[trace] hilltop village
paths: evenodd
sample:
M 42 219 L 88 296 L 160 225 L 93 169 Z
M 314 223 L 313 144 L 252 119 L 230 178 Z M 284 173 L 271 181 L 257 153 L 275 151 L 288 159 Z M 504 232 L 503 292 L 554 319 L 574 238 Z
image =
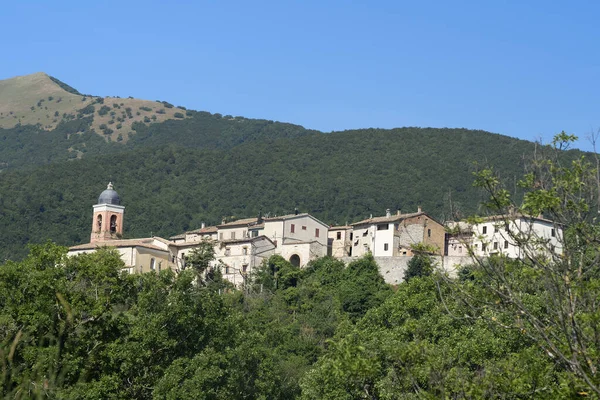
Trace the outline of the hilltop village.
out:
M 472 224 L 464 222 L 447 222 L 444 226 L 418 207 L 417 212 L 385 211 L 385 215 L 368 218 L 345 226 L 331 226 L 309 214 L 296 211 L 292 214 L 268 217 L 259 216 L 230 221 L 224 220 L 217 226 L 205 226 L 167 238 L 156 237 L 123 239 L 124 215 L 125 208 L 110 182 L 93 207 L 92 229 L 89 243 L 70 247 L 69 255 L 93 252 L 100 247 L 112 247 L 117 249 L 129 273 L 142 273 L 167 269 L 181 272 L 186 266 L 186 256 L 202 242 L 211 241 L 215 251 L 215 265 L 220 266 L 223 276 L 234 284 L 242 284 L 254 268 L 273 255 L 280 255 L 296 267 L 304 267 L 310 260 L 329 255 L 347 262 L 370 253 L 380 266 L 380 271 L 388 283 L 399 283 L 408 261 L 413 257 L 415 246 L 425 250 L 436 259 L 438 266 L 452 273 L 458 266 L 472 262 L 472 257 L 485 257 L 495 254 L 502 254 L 510 258 L 519 258 L 527 256 L 518 242 L 534 238 L 559 254 L 562 231 L 554 222 L 541 216 L 534 217 L 517 214 L 505 216 L 491 216 Z

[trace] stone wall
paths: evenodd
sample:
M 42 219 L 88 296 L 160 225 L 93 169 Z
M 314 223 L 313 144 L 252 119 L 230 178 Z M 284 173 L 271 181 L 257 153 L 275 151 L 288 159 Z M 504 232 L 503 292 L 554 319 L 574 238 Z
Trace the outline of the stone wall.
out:
M 386 282 L 390 284 L 398 284 L 403 281 L 404 273 L 407 267 L 408 263 L 412 257 L 408 256 L 395 256 L 393 257 L 374 257 L 379 267 L 380 273 Z M 451 256 L 434 256 L 432 257 L 435 261 L 437 268 L 445 271 L 451 276 L 455 276 L 458 266 L 471 264 L 473 260 L 469 257 Z M 345 257 L 340 259 L 346 264 L 347 264 L 358 259 L 355 257 Z

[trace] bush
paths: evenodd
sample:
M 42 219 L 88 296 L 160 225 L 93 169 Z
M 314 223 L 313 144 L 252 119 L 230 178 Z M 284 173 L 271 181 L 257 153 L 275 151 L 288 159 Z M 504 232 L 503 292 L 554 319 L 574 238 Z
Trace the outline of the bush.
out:
M 99 115 L 102 116 L 106 115 L 110 111 L 110 107 L 103 105 L 98 112 Z
M 411 258 L 411 259 L 408 263 L 407 268 L 404 274 L 404 281 L 407 281 L 415 277 L 421 277 L 430 276 L 433 271 L 433 262 L 430 256 L 423 254 L 417 254 Z
M 184 118 L 184 114 L 180 113 L 181 112 L 176 112 L 175 114 L 174 112 L 174 117 L 177 118 Z
M 85 107 L 79 110 L 78 109 L 79 113 L 86 115 L 89 114 L 93 114 L 95 111 L 95 107 L 91 104 L 90 104 Z
M 152 108 L 144 106 L 142 106 L 138 108 L 140 109 L 140 110 L 149 112 L 152 111 Z
M 158 114 L 164 114 L 166 113 L 164 109 L 159 109 L 159 110 L 155 112 Z

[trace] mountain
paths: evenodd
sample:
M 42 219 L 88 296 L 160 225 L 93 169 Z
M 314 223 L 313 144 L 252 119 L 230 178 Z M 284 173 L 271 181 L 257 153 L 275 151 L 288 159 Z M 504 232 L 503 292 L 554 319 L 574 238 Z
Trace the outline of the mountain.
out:
M 125 237 L 156 235 L 168 236 L 199 227 L 202 222 L 217 223 L 225 216 L 246 217 L 262 214 L 280 215 L 297 209 L 311 213 L 329 224 L 341 224 L 384 213 L 386 209 L 416 210 L 418 205 L 440 221 L 477 212 L 482 195 L 472 187 L 474 164 L 491 165 L 509 183 L 508 189 L 517 197 L 521 195 L 516 184 L 534 150 L 533 143 L 483 131 L 440 128 L 362 129 L 324 134 L 291 124 L 186 110 L 186 117 L 147 123 L 132 123 L 127 140 L 117 141 L 107 140 L 93 128 L 98 113 L 79 113 L 69 120 L 62 120 L 53 128 L 23 124 L 0 130 L 0 158 L 5 164 L 0 178 L 0 258 L 19 259 L 26 253 L 25 244 L 52 239 L 65 246 L 89 241 L 91 208 L 109 180 L 113 182 L 125 205 Z M 8 80 L 11 96 L 1 98 L 13 105 L 25 98 L 37 98 L 24 92 L 50 88 L 72 94 L 83 103 L 82 96 L 71 93 L 68 85 L 36 73 L 19 92 L 16 78 Z M 24 110 L 21 117 L 31 119 L 38 111 Z M 90 105 L 98 106 L 98 97 L 85 96 Z M 564 157 L 578 157 L 581 152 L 566 152 Z
M 194 111 L 174 106 L 167 102 L 149 101 L 130 98 L 84 96 L 68 85 L 44 73 L 37 73 L 0 81 L 0 170 L 76 159 L 92 155 L 115 153 L 149 146 L 176 143 L 189 147 L 206 148 L 229 148 L 250 140 L 280 137 L 293 137 L 314 133 L 299 126 L 264 120 L 256 120 Z
M 167 102 L 141 100 L 132 98 L 102 97 L 81 94 L 75 89 L 59 80 L 44 73 L 40 72 L 34 74 L 16 77 L 0 81 L 0 128 L 12 128 L 18 125 L 34 125 L 45 130 L 55 129 L 60 123 L 88 116 L 92 116 L 89 128 L 102 135 L 109 141 L 119 141 L 126 142 L 133 131 L 132 125 L 136 123 L 142 123 L 146 124 L 162 122 L 171 119 L 182 119 L 186 117 L 186 110 L 180 107 L 175 107 Z

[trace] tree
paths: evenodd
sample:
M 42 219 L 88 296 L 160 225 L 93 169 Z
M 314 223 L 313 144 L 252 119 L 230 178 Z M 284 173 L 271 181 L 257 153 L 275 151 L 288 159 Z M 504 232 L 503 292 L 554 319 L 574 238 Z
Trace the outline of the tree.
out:
M 520 248 L 524 256 L 513 261 L 501 256 L 488 259 L 474 257 L 474 265 L 470 267 L 471 279 L 454 282 L 455 293 L 476 313 L 508 330 L 514 330 L 534 341 L 557 366 L 572 373 L 574 388 L 580 388 L 582 395 L 591 392 L 600 397 L 600 309 L 597 304 L 600 288 L 600 224 L 597 218 L 598 192 L 597 171 L 585 157 L 575 158 L 564 152 L 577 137 L 563 132 L 555 136 L 552 147 L 542 147 L 537 150 L 524 177 L 519 183 L 523 199 L 519 204 L 490 167 L 477 171 L 475 185 L 484 189 L 488 196 L 485 206 L 492 213 L 504 216 L 498 223 L 509 227 L 512 215 L 547 216 L 553 220 L 556 232 L 564 232 L 558 238 L 561 246 L 553 247 L 545 237 L 532 233 L 530 229 L 507 229 L 507 234 Z
M 434 267 L 434 262 L 431 256 L 436 250 L 423 244 L 412 245 L 413 256 L 408 263 L 404 275 L 404 281 L 407 281 L 414 277 L 420 277 L 429 276 L 433 273 Z
M 190 267 L 193 269 L 199 282 L 201 282 L 211 266 L 211 264 L 215 259 L 214 241 L 208 240 L 203 240 L 191 251 L 185 256 L 185 261 L 183 269 Z

